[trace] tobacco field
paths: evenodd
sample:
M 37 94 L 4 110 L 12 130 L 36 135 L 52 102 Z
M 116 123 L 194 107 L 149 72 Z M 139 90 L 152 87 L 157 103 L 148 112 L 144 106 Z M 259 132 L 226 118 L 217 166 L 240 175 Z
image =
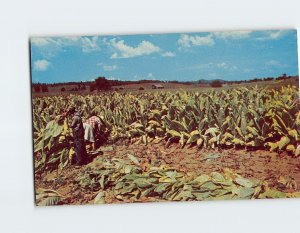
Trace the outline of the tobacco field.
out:
M 294 86 L 285 86 L 274 88 L 252 86 L 230 89 L 191 91 L 184 90 L 131 93 L 108 92 L 91 95 L 77 95 L 42 97 L 32 99 L 35 177 L 39 184 L 43 184 L 43 178 L 48 174 L 55 174 L 52 184 L 59 182 L 64 179 L 62 175 L 70 168 L 70 161 L 74 153 L 72 131 L 68 126 L 70 119 L 60 116 L 69 106 L 76 106 L 85 119 L 93 112 L 97 112 L 105 123 L 107 135 L 105 146 L 118 145 L 151 148 L 155 145 L 160 145 L 160 153 L 171 148 L 178 148 L 178 150 L 197 151 L 200 157 L 209 152 L 212 162 L 215 156 L 227 150 L 249 152 L 254 151 L 264 151 L 289 157 L 298 163 L 300 152 L 300 110 L 299 89 Z M 281 177 L 281 184 L 289 188 L 287 192 L 271 186 L 264 180 L 259 180 L 253 177 L 244 177 L 232 168 L 225 167 L 219 171 L 213 169 L 208 173 L 204 173 L 200 170 L 186 171 L 168 164 L 156 164 L 141 158 L 132 152 L 106 158 L 104 154 L 95 156 L 96 166 L 87 166 L 77 170 L 71 187 L 91 194 L 87 201 L 74 202 L 55 190 L 56 185 L 36 185 L 36 205 L 48 205 L 80 203 L 107 203 L 161 201 L 181 201 L 224 199 L 243 199 L 293 197 L 299 196 L 295 180 Z

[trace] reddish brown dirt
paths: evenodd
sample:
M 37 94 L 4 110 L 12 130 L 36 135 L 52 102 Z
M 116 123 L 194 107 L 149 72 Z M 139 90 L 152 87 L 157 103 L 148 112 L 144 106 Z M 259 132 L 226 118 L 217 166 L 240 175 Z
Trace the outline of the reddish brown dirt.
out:
M 115 145 L 112 150 L 105 150 L 101 156 L 108 158 L 116 157 L 118 158 L 127 157 L 127 153 L 135 156 L 140 160 L 142 164 L 150 164 L 153 166 L 158 166 L 162 164 L 166 164 L 179 170 L 186 173 L 192 173 L 197 175 L 204 174 L 209 174 L 214 171 L 222 172 L 223 169 L 228 168 L 245 177 L 258 179 L 268 182 L 269 186 L 285 192 L 296 191 L 300 191 L 300 158 L 295 158 L 290 156 L 285 153 L 280 154 L 261 150 L 251 151 L 229 149 L 231 150 L 199 150 L 196 148 L 181 148 L 176 144 L 172 145 L 168 148 L 164 148 L 164 144 L 141 145 Z M 57 191 L 66 197 L 66 203 L 79 204 L 89 203 L 98 194 L 81 189 L 74 185 L 74 181 L 81 171 L 82 171 L 93 163 L 84 166 L 75 168 L 71 166 L 64 169 L 60 175 L 60 179 L 56 179 L 57 175 L 56 172 L 41 175 L 35 179 L 36 188 L 43 188 L 52 189 Z M 284 187 L 278 181 L 282 177 L 288 181 L 294 181 L 297 187 L 289 188 Z M 216 154 L 220 157 L 212 159 L 204 159 L 208 154 Z

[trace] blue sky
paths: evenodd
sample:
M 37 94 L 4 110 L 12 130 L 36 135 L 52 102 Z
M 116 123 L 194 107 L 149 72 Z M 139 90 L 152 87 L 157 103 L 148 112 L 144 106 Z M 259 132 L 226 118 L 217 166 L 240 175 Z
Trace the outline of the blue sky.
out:
M 266 31 L 240 31 L 163 34 L 108 36 L 55 37 L 31 37 L 31 59 L 32 81 L 46 83 L 77 81 L 90 81 L 100 76 L 116 80 L 138 80 L 142 79 L 192 81 L 202 79 L 213 79 L 236 80 L 250 79 L 258 77 L 277 77 L 283 73 L 290 75 L 298 75 L 297 36 L 297 30 L 270 30 Z

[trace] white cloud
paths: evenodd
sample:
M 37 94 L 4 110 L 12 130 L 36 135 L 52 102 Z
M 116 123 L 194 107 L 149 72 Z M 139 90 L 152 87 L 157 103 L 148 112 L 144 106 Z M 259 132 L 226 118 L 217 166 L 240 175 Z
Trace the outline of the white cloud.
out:
M 274 30 L 270 31 L 262 32 L 266 35 L 256 38 L 258 40 L 275 40 L 280 38 L 285 35 L 288 31 L 286 30 Z
M 117 69 L 118 67 L 115 65 L 110 65 L 112 66 L 108 65 L 104 65 L 103 68 L 105 71 L 112 71 Z
M 35 37 L 30 40 L 33 45 L 40 47 L 48 45 L 52 43 L 54 43 L 56 42 L 52 39 L 44 37 Z
M 220 63 L 219 64 L 218 62 L 217 67 L 227 69 L 228 67 L 228 65 L 224 62 Z
M 34 62 L 34 70 L 39 71 L 43 71 L 47 70 L 51 63 L 44 59 L 40 60 L 38 60 Z
M 282 68 L 284 67 L 288 67 L 288 65 L 280 62 L 281 61 L 275 60 L 270 60 L 266 62 L 265 61 L 265 65 L 269 67 L 278 67 Z
M 161 49 L 150 42 L 148 41 L 142 41 L 139 45 L 135 47 L 131 47 L 131 46 L 125 44 L 124 40 L 116 41 L 116 38 L 110 40 L 110 44 L 114 50 L 115 51 L 112 55 L 111 57 L 112 59 L 117 58 L 128 58 L 140 56 L 144 55 L 148 55 L 154 53 L 159 52 L 162 50 Z
M 220 75 L 214 72 L 210 73 L 209 72 L 208 76 L 216 78 L 216 77 L 220 77 L 218 76 Z
M 176 54 L 172 52 L 167 51 L 169 52 L 165 52 L 161 55 L 164 57 L 172 57 L 176 56 Z
M 270 32 L 269 34 L 269 38 L 272 39 L 277 39 L 282 36 L 286 33 L 286 31 L 280 30 L 278 31 Z
M 280 62 L 279 62 L 276 60 L 269 60 L 271 61 L 267 61 L 265 64 L 269 66 L 280 66 L 281 65 Z
M 232 71 L 237 70 L 237 66 L 233 65 L 234 66 L 227 64 L 229 63 L 223 62 L 221 63 L 219 63 L 215 65 L 219 68 L 223 68 L 221 69 Z
M 212 37 L 212 35 L 202 36 L 191 36 L 186 34 L 182 34 L 177 42 L 180 46 L 180 47 L 184 47 L 188 48 L 192 46 L 210 46 L 214 45 L 214 40 Z
M 156 80 L 156 77 L 151 73 L 149 73 L 145 76 L 143 76 L 135 75 L 133 79 L 136 80 Z
M 32 44 L 40 49 L 41 53 L 47 57 L 50 57 L 54 55 L 63 50 L 64 47 L 71 46 L 80 46 L 83 52 L 87 53 L 88 52 L 100 51 L 100 47 L 98 43 L 98 38 L 97 36 L 91 37 L 77 37 L 67 36 L 65 37 L 52 37 L 54 38 L 46 37 L 35 37 L 30 40 Z
M 147 79 L 155 80 L 156 79 L 154 75 L 151 73 L 150 72 L 147 76 Z
M 109 65 L 102 63 L 98 63 L 97 66 L 100 66 L 104 69 L 102 70 L 108 71 L 112 71 L 118 69 L 118 66 L 116 65 Z
M 178 70 L 200 70 L 207 69 L 205 70 L 210 69 L 215 69 L 215 64 L 211 62 L 207 63 L 203 63 L 189 66 L 185 66 L 181 68 L 177 69 Z
M 230 31 L 226 32 L 214 32 L 211 34 L 218 38 L 225 39 L 241 39 L 249 37 L 252 32 L 253 31 Z
M 244 71 L 242 72 L 249 73 L 253 71 L 253 69 L 247 68 L 246 68 L 242 70 Z
M 64 36 L 66 37 L 62 37 L 60 38 L 66 42 L 74 42 L 79 41 L 80 37 L 76 36 Z
M 116 80 L 121 81 L 121 79 L 113 76 L 108 77 L 109 80 Z
M 69 36 L 65 37 L 58 37 L 60 38 L 52 37 L 54 38 L 46 37 L 34 37 L 31 39 L 31 43 L 36 46 L 38 47 L 53 46 L 59 46 L 59 47 L 63 46 L 67 46 L 77 44 L 75 43 L 79 41 L 79 37 L 72 37 Z
M 91 52 L 100 51 L 100 48 L 98 44 L 98 38 L 99 37 L 95 36 L 90 38 L 88 37 L 82 37 L 81 40 L 82 51 L 86 53 Z

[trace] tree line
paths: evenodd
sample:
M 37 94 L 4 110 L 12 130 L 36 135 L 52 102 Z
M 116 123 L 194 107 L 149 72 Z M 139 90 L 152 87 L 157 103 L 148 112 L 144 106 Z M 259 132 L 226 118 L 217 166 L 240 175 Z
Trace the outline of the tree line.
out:
M 54 87 L 63 85 L 66 86 L 73 85 L 77 85 L 68 91 L 76 91 L 85 90 L 88 85 L 91 92 L 95 90 L 99 91 L 104 90 L 111 90 L 113 86 L 117 86 L 133 84 L 156 83 L 171 83 L 191 85 L 196 84 L 202 84 L 209 85 L 213 87 L 220 87 L 224 84 L 234 84 L 249 83 L 261 81 L 282 80 L 293 78 L 298 78 L 298 76 L 288 76 L 285 74 L 283 74 L 277 78 L 273 77 L 259 78 L 255 78 L 248 80 L 228 81 L 219 79 L 213 80 L 206 80 L 204 79 L 196 81 L 179 81 L 175 80 L 171 81 L 151 80 L 126 81 L 116 80 L 109 80 L 102 76 L 95 79 L 95 81 L 81 82 L 53 83 L 54 84 L 36 83 L 32 83 L 32 87 L 35 92 L 48 92 L 48 86 Z M 67 89 L 63 86 L 60 91 L 64 92 Z

